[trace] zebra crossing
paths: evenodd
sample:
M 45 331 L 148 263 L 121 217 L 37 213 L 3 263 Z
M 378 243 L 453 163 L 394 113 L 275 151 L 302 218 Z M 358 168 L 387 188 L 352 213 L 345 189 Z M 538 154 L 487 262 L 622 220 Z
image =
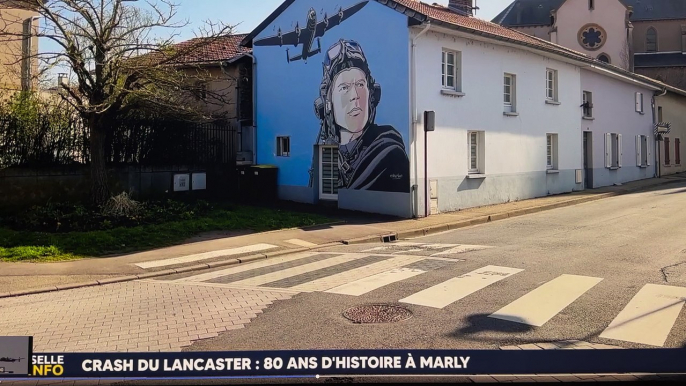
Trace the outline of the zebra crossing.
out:
M 474 245 L 435 243 L 401 242 L 397 242 L 386 245 L 372 248 L 361 251 L 363 252 L 388 253 L 393 254 L 416 254 L 433 257 L 455 257 L 454 255 L 495 248 L 491 246 Z
M 384 249 L 374 248 L 355 253 L 329 252 L 307 252 L 283 256 L 172 280 L 177 284 L 211 285 L 229 288 L 250 288 L 286 291 L 290 293 L 317 292 L 358 297 L 394 284 L 420 277 L 428 272 L 448 267 L 458 272 L 462 260 L 446 258 L 444 252 L 462 247 L 456 244 L 441 244 L 398 243 L 392 247 Z M 660 347 L 664 345 L 686 301 L 686 287 L 646 284 L 603 331 L 599 337 Z M 490 314 L 489 318 L 538 327 L 542 327 L 580 298 L 594 289 L 604 278 L 563 274 L 542 284 Z M 459 272 L 456 276 L 435 285 L 429 285 L 407 296 L 391 301 L 441 310 L 495 284 L 514 285 L 515 281 L 527 274 L 525 269 L 493 265 L 486 266 L 467 272 Z

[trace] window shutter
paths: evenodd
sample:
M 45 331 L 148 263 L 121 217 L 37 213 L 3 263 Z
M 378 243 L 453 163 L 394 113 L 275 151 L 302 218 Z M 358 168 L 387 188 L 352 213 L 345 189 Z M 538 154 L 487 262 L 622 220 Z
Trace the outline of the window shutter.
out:
M 611 159 L 612 144 L 611 143 L 611 134 L 607 133 L 605 135 L 605 160 L 606 168 L 610 168 L 612 166 Z
M 618 163 L 617 161 L 618 167 L 622 167 L 622 158 L 623 154 L 622 147 L 622 134 L 618 134 L 617 136 L 618 144 L 618 148 L 617 146 L 618 152 Z
M 650 166 L 651 164 L 652 150 L 651 151 L 650 141 L 650 137 L 648 136 L 646 137 L 646 141 L 647 147 L 646 145 L 647 151 L 647 158 L 646 156 L 647 163 L 646 161 L 647 166 Z
M 642 136 L 637 134 L 636 139 L 636 162 L 637 166 L 641 166 L 642 160 L 642 155 L 641 151 L 642 143 Z
M 669 138 L 665 138 L 664 140 L 665 152 L 665 164 L 668 165 L 670 164 L 669 144 Z
M 677 138 L 675 140 L 675 164 L 679 165 L 681 164 L 680 155 L 680 140 L 681 139 Z
M 636 112 L 643 112 L 643 94 L 638 92 L 634 94 L 636 99 L 635 101 L 636 107 Z

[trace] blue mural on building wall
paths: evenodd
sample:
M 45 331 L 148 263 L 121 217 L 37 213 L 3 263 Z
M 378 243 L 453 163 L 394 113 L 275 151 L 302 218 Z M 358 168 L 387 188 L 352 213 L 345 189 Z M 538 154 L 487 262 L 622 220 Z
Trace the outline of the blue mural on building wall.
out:
M 290 134 L 292 153 L 297 147 L 309 153 L 310 165 L 304 165 L 300 157 L 297 162 L 281 162 L 282 184 L 312 187 L 316 177 L 316 154 L 312 154 L 313 145 L 337 146 L 338 150 L 338 189 L 346 189 L 410 193 L 408 142 L 409 125 L 408 104 L 407 21 L 403 16 L 373 1 L 346 0 L 330 1 L 297 0 L 271 25 L 272 31 L 266 37 L 258 36 L 253 42 L 260 63 L 269 62 L 260 68 L 262 79 L 265 72 L 279 71 L 280 77 L 265 76 L 279 83 L 276 90 L 270 89 L 262 101 L 268 106 L 261 109 L 261 114 L 273 114 L 272 118 L 264 116 L 269 136 Z M 294 98 L 279 92 L 298 87 L 298 96 L 310 95 L 308 109 L 300 98 Z M 374 31 L 369 19 L 383 24 L 385 18 L 390 23 L 380 31 Z M 391 92 L 382 105 L 382 85 L 386 81 Z M 295 118 L 288 128 L 278 127 L 286 116 Z M 275 50 L 281 51 L 281 60 L 273 61 L 278 55 Z M 325 3 L 318 13 L 313 5 L 320 6 Z M 310 140 L 309 146 L 305 145 L 306 137 Z M 300 16 L 292 18 L 300 10 Z M 314 115 L 311 107 L 314 100 Z

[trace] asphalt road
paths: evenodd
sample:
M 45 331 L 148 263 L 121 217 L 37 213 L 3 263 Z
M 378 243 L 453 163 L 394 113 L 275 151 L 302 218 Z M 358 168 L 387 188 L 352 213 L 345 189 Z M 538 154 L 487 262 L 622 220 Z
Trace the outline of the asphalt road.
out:
M 342 246 L 229 267 L 148 280 L 10 299 L 1 303 L 0 327 L 6 335 L 34 333 L 38 351 L 219 351 L 313 349 L 491 349 L 574 340 L 623 348 L 686 347 L 686 226 L 686 182 L 646 191 L 395 243 Z M 352 306 L 390 303 L 410 310 L 413 317 L 394 323 L 356 325 L 341 315 Z M 388 272 L 392 275 L 365 283 L 373 288 L 356 294 L 341 294 L 361 287 L 345 287 Z M 613 338 L 600 336 L 620 318 L 619 327 L 635 326 Z M 492 314 L 512 306 L 512 315 L 525 315 L 515 321 L 492 318 Z M 363 379 L 300 379 L 304 383 L 358 382 Z M 419 295 L 445 282 L 452 284 L 425 297 Z M 440 380 L 471 383 L 469 378 L 444 378 Z M 390 382 L 394 379 L 372 378 L 370 382 Z M 636 342 L 651 336 L 654 344 Z M 659 330 L 665 332 L 663 339 L 654 339 Z M 285 379 L 274 383 L 291 383 L 297 380 Z M 228 381 L 216 380 L 206 384 L 222 384 Z M 258 383 L 265 380 L 242 381 L 236 383 Z M 123 384 L 149 384 L 147 380 Z
M 360 296 L 353 296 L 322 292 L 301 293 L 272 305 L 244 328 L 221 334 L 215 338 L 198 341 L 183 351 L 307 349 L 418 348 L 439 349 L 466 348 L 494 348 L 531 343 L 578 340 L 628 348 L 686 347 L 686 311 L 681 310 L 663 345 L 650 345 L 627 341 L 598 337 L 647 283 L 684 289 L 686 282 L 686 183 L 647 191 L 482 225 L 411 240 L 416 243 L 481 245 L 493 248 L 445 256 L 446 265 L 419 275 L 389 284 Z M 561 275 L 572 275 L 596 278 L 600 281 L 582 294 L 541 326 L 490 318 L 491 314 Z M 438 284 L 490 265 L 517 269 L 522 271 L 479 290 L 442 308 L 403 303 L 399 300 Z M 383 324 L 354 324 L 341 315 L 349 307 L 372 303 L 398 304 L 412 311 L 413 317 L 402 322 Z M 332 248 L 319 253 L 361 253 L 379 245 L 367 244 Z M 400 252 L 400 254 L 417 254 L 427 256 L 433 252 Z M 391 248 L 374 252 L 379 254 L 399 252 Z M 685 300 L 677 296 L 676 304 Z

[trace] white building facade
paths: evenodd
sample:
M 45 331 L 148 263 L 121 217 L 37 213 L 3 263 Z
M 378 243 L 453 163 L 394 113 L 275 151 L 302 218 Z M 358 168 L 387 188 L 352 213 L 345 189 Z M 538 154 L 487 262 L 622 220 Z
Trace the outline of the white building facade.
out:
M 584 149 L 584 165 L 587 187 L 595 188 L 654 177 L 656 173 L 654 124 L 655 118 L 653 106 L 655 95 L 661 88 L 631 78 L 609 73 L 601 68 L 583 68 L 581 72 L 581 83 L 582 103 L 589 102 L 583 109 L 581 121 Z
M 276 165 L 279 171 L 279 197 L 293 201 L 334 204 L 340 208 L 407 217 L 416 217 L 593 188 L 655 176 L 655 96 L 666 90 L 660 82 L 641 76 L 560 45 L 437 6 L 413 0 L 346 0 L 341 5 L 333 1 L 287 0 L 243 42 L 253 46 L 257 65 L 257 162 Z M 425 132 L 425 112 L 435 113 L 434 131 Z M 301 42 L 302 29 L 288 27 L 302 25 L 311 24 L 309 40 Z M 374 24 L 384 23 L 383 32 Z
M 434 213 L 454 211 L 466 208 L 567 192 L 584 189 L 576 180 L 576 171 L 581 169 L 580 90 L 580 70 L 577 66 L 516 47 L 476 40 L 472 36 L 438 28 L 433 28 L 416 40 L 416 94 L 418 111 L 433 110 L 436 115 L 436 131 L 428 133 L 428 175 Z M 419 212 L 424 213 L 424 156 L 414 158 L 413 179 L 420 192 L 418 199 Z M 438 70 L 447 66 L 443 64 L 445 54 L 456 59 L 455 83 L 441 81 Z M 417 124 L 416 146 L 423 154 L 424 144 L 423 125 Z M 441 74 L 445 79 L 452 71 L 447 67 Z M 412 32 L 416 36 L 422 30 L 418 28 Z

